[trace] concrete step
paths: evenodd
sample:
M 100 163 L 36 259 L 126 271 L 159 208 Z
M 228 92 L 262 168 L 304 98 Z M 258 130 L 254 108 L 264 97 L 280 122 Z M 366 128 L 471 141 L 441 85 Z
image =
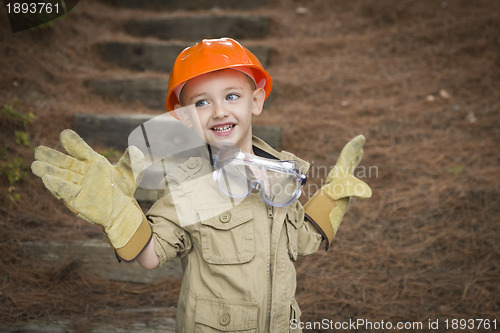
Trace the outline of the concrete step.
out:
M 154 71 L 170 72 L 177 56 L 181 51 L 189 45 L 188 43 L 170 43 L 148 42 L 127 42 L 113 41 L 100 44 L 99 47 L 101 58 L 105 61 L 114 63 L 124 68 L 143 71 L 147 70 Z
M 110 115 L 78 114 L 74 116 L 73 123 L 74 130 L 85 140 L 91 145 L 102 145 L 122 151 L 126 149 L 128 142 L 128 136 L 134 129 L 150 119 L 163 113 L 158 114 Z M 277 126 L 263 126 L 255 125 L 252 127 L 254 135 L 261 138 L 274 148 L 279 150 L 281 146 L 281 128 Z M 182 138 L 177 139 L 182 140 Z
M 230 15 L 213 15 L 201 14 L 196 16 L 176 17 L 168 17 L 152 19 L 138 19 L 127 22 L 124 26 L 126 32 L 130 35 L 144 37 L 154 37 L 165 40 L 169 40 L 173 39 L 178 40 L 197 41 L 204 38 L 232 37 L 239 40 L 244 39 L 261 39 L 268 36 L 270 29 L 271 21 L 269 17 L 258 15 L 228 14 Z
M 165 108 L 165 101 L 167 93 L 168 82 L 168 78 L 163 79 L 155 78 L 141 78 L 119 77 L 108 79 L 93 79 L 86 81 L 86 86 L 94 93 L 106 98 L 110 98 L 117 99 L 121 102 L 128 103 L 138 101 L 140 102 L 149 108 L 163 111 Z
M 180 42 L 128 42 L 113 41 L 103 43 L 99 45 L 99 50 L 101 58 L 105 61 L 114 63 L 124 68 L 143 71 L 153 71 L 170 72 L 177 56 L 183 49 L 193 44 L 192 43 Z M 271 50 L 268 46 L 251 45 L 247 47 L 261 62 L 264 67 L 269 65 L 270 52 Z
M 157 110 L 161 112 L 165 112 L 165 102 L 168 84 L 168 78 L 146 77 L 140 77 L 136 76 L 128 77 L 119 76 L 111 78 L 99 78 L 91 79 L 85 82 L 86 86 L 95 94 L 107 99 L 114 99 L 124 103 L 140 102 L 147 107 L 153 110 Z M 272 93 L 264 104 L 265 108 L 271 106 L 273 93 Z
M 156 319 L 145 322 L 122 322 L 114 320 L 107 322 L 92 322 L 90 327 L 84 332 L 95 333 L 128 333 L 132 332 L 149 333 L 175 333 L 175 317 L 164 317 L 160 320 Z M 0 322 L 0 332 L 9 333 L 57 333 L 74 332 L 75 328 L 73 320 L 64 318 L 54 318 L 52 317 L 48 320 L 41 321 L 35 320 L 24 322 L 18 322 L 13 325 L 7 325 Z M 143 309 L 130 309 L 131 315 Z M 154 310 L 164 310 L 165 314 L 172 311 L 169 309 L 151 309 Z M 127 312 L 127 309 L 119 309 L 120 312 Z
M 268 5 L 268 0 L 213 0 L 209 1 L 203 0 L 185 0 L 181 1 L 177 0 L 151 0 L 147 1 L 139 0 L 100 0 L 103 2 L 124 8 L 144 9 L 155 10 L 168 10 L 172 11 L 177 10 L 182 10 L 191 11 L 196 10 L 219 9 L 243 10 L 259 8 L 262 8 Z
M 182 269 L 179 261 L 175 260 L 155 270 L 147 270 L 143 268 L 137 263 L 120 263 L 116 258 L 114 252 L 104 239 L 100 240 L 78 241 L 71 241 L 71 243 L 49 242 L 25 242 L 22 244 L 25 249 L 34 255 L 36 261 L 49 263 L 75 260 L 75 263 L 87 271 L 108 280 L 142 283 L 148 283 L 162 280 L 167 277 L 182 278 Z

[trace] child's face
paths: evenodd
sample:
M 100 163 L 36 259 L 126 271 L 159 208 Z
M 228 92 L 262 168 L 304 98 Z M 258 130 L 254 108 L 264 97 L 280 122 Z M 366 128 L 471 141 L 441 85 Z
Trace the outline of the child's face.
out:
M 183 106 L 195 104 L 205 139 L 209 144 L 228 143 L 236 145 L 243 151 L 252 153 L 252 116 L 261 114 L 265 95 L 264 89 L 256 89 L 251 79 L 240 71 L 228 69 L 204 74 L 188 81 L 181 91 L 181 102 Z

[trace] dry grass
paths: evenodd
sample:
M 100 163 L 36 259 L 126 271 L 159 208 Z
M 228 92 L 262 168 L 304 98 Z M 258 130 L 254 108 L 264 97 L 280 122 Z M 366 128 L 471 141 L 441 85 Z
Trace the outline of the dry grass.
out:
M 500 191 L 499 187 L 500 89 L 500 4 L 492 1 L 384 1 L 366 0 L 342 2 L 275 0 L 266 12 L 273 16 L 276 22 L 273 33 L 265 42 L 275 49 L 269 69 L 275 81 L 274 102 L 257 120 L 258 124 L 282 125 L 284 148 L 312 162 L 317 171 L 332 164 L 345 141 L 362 132 L 367 138 L 362 166 L 371 172 L 365 180 L 372 186 L 374 194 L 369 201 L 354 201 L 330 250 L 298 262 L 298 299 L 305 321 L 328 319 L 339 321 L 361 318 L 376 321 L 426 321 L 439 318 L 500 318 L 500 248 L 499 241 Z M 32 177 L 15 185 L 22 199 L 14 204 L 5 197 L 7 182 L 1 178 L 0 243 L 0 321 L 9 324 L 28 319 L 72 318 L 76 331 L 83 331 L 96 320 L 112 317 L 126 320 L 131 315 L 120 311 L 125 308 L 175 306 L 180 282 L 169 280 L 149 285 L 104 281 L 79 269 L 78 260 L 41 265 L 33 261 L 20 245 L 21 240 L 94 238 L 97 230 L 78 221 L 44 191 L 39 181 Z M 88 95 L 80 81 L 102 71 L 121 71 L 100 62 L 92 45 L 99 38 L 113 38 L 120 16 L 108 20 L 109 9 L 103 5 L 79 3 L 77 12 L 48 31 L 34 31 L 10 36 L 2 21 L 1 85 L 0 103 L 9 103 L 15 97 L 20 98 L 20 110 L 34 110 L 38 120 L 29 128 L 33 146 L 41 143 L 57 146 L 57 132 L 71 125 L 71 116 L 78 112 L 96 113 L 115 112 L 119 106 Z M 32 152 L 12 143 L 12 129 L 2 123 L 0 136 L 7 147 L 4 157 L 21 156 L 29 162 Z M 311 190 L 321 183 L 320 175 L 310 179 Z M 294 9 L 303 6 L 307 14 L 297 14 Z

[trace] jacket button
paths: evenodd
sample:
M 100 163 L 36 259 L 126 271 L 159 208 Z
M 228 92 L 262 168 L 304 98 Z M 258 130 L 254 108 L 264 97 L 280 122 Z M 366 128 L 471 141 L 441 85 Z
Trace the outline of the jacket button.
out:
M 221 315 L 219 319 L 219 323 L 223 326 L 227 326 L 230 322 L 231 319 L 229 314 L 226 313 L 226 314 Z
M 225 223 L 229 222 L 231 219 L 231 214 L 229 212 L 225 212 L 223 213 L 219 216 L 219 218 L 220 222 Z
M 189 159 L 187 163 L 187 167 L 190 169 L 195 169 L 198 165 L 198 161 L 195 159 Z

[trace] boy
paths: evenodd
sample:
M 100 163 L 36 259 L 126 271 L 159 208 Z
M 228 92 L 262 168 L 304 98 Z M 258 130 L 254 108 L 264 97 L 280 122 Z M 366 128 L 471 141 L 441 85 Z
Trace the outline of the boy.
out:
M 32 172 L 41 177 L 46 187 L 82 218 L 101 225 L 119 257 L 126 261 L 137 260 L 144 268 L 153 269 L 175 258 L 180 258 L 184 273 L 177 311 L 177 332 L 234 331 L 257 332 L 290 332 L 290 323 L 300 321 L 300 310 L 295 300 L 296 278 L 294 263 L 297 257 L 315 253 L 324 238 L 327 248 L 339 225 L 351 196 L 370 197 L 370 187 L 351 175 L 362 157 L 363 136 L 353 139 L 343 150 L 324 187 L 303 208 L 297 199 L 301 192 L 282 193 L 284 188 L 270 186 L 275 179 L 285 179 L 299 185 L 302 178 L 293 170 L 307 171 L 308 163 L 284 151 L 278 152 L 256 137 L 252 137 L 251 120 L 262 112 L 263 104 L 271 91 L 272 80 L 255 56 L 233 39 L 222 38 L 203 41 L 182 51 L 175 62 L 170 78 L 166 103 L 167 110 L 175 112 L 184 106 L 194 105 L 203 137 L 214 152 L 220 152 L 228 145 L 239 146 L 240 154 L 220 165 L 198 158 L 191 158 L 167 175 L 170 190 L 152 206 L 146 217 L 138 207 L 133 197 L 143 156 L 134 146 L 129 147 L 116 166 L 109 164 L 106 159 L 96 153 L 74 132 L 68 130 L 61 132 L 61 143 L 71 157 L 41 145 L 36 149 Z M 227 195 L 237 197 L 231 190 L 219 192 L 225 184 L 220 172 L 217 185 L 211 175 L 214 169 L 244 166 L 243 170 L 251 170 L 252 186 L 238 204 L 222 205 L 219 199 Z M 189 198 L 183 202 L 196 203 L 187 210 L 191 215 L 183 213 L 176 201 L 180 197 Z M 176 115 L 187 126 L 192 126 L 181 112 Z M 282 161 L 292 161 L 298 168 L 288 169 L 290 164 Z M 186 193 L 176 194 L 179 187 Z M 186 224 L 186 215 L 193 216 Z

